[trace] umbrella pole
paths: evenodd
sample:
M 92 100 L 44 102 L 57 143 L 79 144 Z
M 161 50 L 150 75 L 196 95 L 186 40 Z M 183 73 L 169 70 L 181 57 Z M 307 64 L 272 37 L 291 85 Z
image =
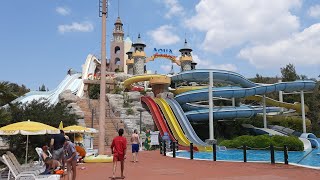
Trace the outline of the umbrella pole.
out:
M 26 147 L 26 151 L 25 164 L 27 164 L 28 148 L 29 135 L 27 135 L 27 142 Z

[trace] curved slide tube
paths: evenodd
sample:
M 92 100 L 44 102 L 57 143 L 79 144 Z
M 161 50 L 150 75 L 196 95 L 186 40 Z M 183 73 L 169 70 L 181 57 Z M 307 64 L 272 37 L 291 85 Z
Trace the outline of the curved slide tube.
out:
M 168 133 L 169 136 L 171 140 L 175 140 L 168 127 L 162 115 L 161 111 L 154 100 L 151 97 L 147 96 L 142 96 L 141 99 L 141 101 L 145 103 L 148 107 L 152 115 L 154 121 L 157 127 L 160 132 L 160 135 L 162 136 L 165 134 L 163 133 Z
M 314 89 L 316 85 L 314 81 L 295 81 L 293 82 L 285 82 L 277 83 L 269 85 L 261 85 L 249 88 L 227 88 L 229 87 L 224 88 L 214 89 L 212 90 L 213 94 L 214 97 L 229 98 L 240 98 L 257 95 L 260 94 L 260 95 L 277 91 L 281 91 L 290 92 L 295 91 L 306 90 L 306 91 Z M 186 92 L 176 96 L 176 100 L 181 104 L 200 101 L 204 101 L 208 100 L 208 89 L 206 88 L 207 89 L 203 89 Z
M 179 103 L 174 100 L 175 99 L 165 98 L 166 101 L 170 106 L 172 110 L 176 116 L 176 118 L 179 122 L 183 130 L 187 136 L 189 140 L 195 144 L 197 146 L 198 146 L 200 151 L 212 151 L 212 147 L 207 144 L 200 139 L 194 130 L 188 119 L 185 115 L 184 112 L 180 106 Z
M 266 104 L 269 105 L 280 107 L 283 107 L 287 109 L 292 109 L 298 112 L 299 113 L 301 113 L 301 105 L 300 103 L 294 104 L 283 102 L 278 101 L 270 98 L 266 97 Z M 261 96 L 255 95 L 257 96 L 253 96 L 245 97 L 246 101 L 247 100 L 262 101 L 263 97 Z M 305 105 L 305 113 L 308 113 L 309 112 L 309 108 Z
M 185 81 L 194 82 L 209 82 L 209 72 L 213 73 L 213 78 L 215 82 L 227 82 L 235 84 L 239 84 L 243 87 L 253 87 L 259 85 L 247 79 L 243 76 L 237 73 L 229 71 L 222 70 L 208 69 L 203 69 L 201 70 L 197 70 L 185 71 L 171 77 L 172 82 L 181 82 Z
M 245 118 L 249 118 L 257 114 L 257 113 L 261 113 L 263 112 L 263 108 L 251 108 L 247 106 L 241 106 L 239 107 L 233 107 L 213 108 L 213 119 L 216 120 L 226 119 Z M 197 110 L 186 112 L 185 114 L 189 120 L 189 121 L 200 122 L 204 122 L 208 121 L 209 117 L 209 109 L 200 109 L 202 110 Z M 279 108 L 271 107 L 267 107 L 266 110 L 267 113 L 272 112 L 279 112 Z
M 130 86 L 134 83 L 140 82 L 143 81 L 148 81 L 152 78 L 157 77 L 167 77 L 164 75 L 160 75 L 154 74 L 152 75 L 140 75 L 134 76 L 125 80 L 123 84 L 126 89 L 130 89 Z

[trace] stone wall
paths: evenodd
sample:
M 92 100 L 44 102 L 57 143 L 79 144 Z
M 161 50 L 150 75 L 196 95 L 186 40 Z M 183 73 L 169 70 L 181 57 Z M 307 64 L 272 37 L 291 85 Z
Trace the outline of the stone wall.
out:
M 128 129 L 132 131 L 135 129 L 139 130 L 140 112 L 136 110 L 138 109 L 143 108 L 140 101 L 140 97 L 143 96 L 138 92 L 127 92 L 128 97 L 129 101 L 130 107 L 123 107 L 124 103 L 124 94 L 107 94 L 107 99 L 114 114 L 116 116 L 122 119 L 122 120 L 128 128 Z M 142 114 L 142 128 L 145 127 L 149 129 L 153 130 L 154 125 L 152 117 L 149 113 L 149 112 L 145 110 Z M 131 109 L 133 110 L 133 114 L 131 115 L 127 114 L 127 109 Z M 148 92 L 147 95 L 153 96 L 153 92 Z

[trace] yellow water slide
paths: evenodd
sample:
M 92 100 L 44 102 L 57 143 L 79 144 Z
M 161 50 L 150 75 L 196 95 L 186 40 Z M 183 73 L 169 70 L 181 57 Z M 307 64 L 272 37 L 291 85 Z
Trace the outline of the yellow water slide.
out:
M 168 76 L 162 75 L 151 74 L 149 75 L 140 75 L 134 76 L 125 80 L 124 83 L 124 87 L 127 89 L 129 89 L 132 84 L 135 83 L 145 81 L 150 81 L 151 78 L 164 78 Z
M 184 87 L 180 87 L 176 89 L 170 91 L 176 95 L 186 92 L 194 90 L 203 89 L 201 88 L 206 88 L 209 86 L 182 86 Z
M 183 146 L 188 146 L 190 145 L 190 141 L 189 140 L 185 135 L 178 122 L 173 112 L 170 107 L 167 103 L 163 98 L 154 98 L 155 102 L 159 105 L 164 115 L 175 138 L 176 140 L 177 138 L 178 143 Z M 204 147 L 200 146 L 195 146 L 197 147 L 199 151 L 206 151 L 208 150 Z
M 287 109 L 291 109 L 295 110 L 299 113 L 301 113 L 301 104 L 299 103 L 292 104 L 290 103 L 282 102 L 266 97 L 266 104 L 269 105 L 279 107 L 283 107 Z M 254 96 L 250 96 L 245 98 L 247 100 L 262 101 L 263 97 L 258 95 Z M 306 113 L 310 110 L 309 109 L 305 104 L 305 111 Z

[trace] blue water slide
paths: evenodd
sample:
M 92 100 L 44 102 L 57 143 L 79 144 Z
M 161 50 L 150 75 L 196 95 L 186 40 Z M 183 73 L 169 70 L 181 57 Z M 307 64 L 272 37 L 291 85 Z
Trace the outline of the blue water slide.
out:
M 313 90 L 317 84 L 313 81 L 306 80 L 306 81 L 281 82 L 279 83 L 264 85 L 257 85 L 253 87 L 249 88 L 227 88 L 229 87 L 224 88 L 214 89 L 212 90 L 213 94 L 213 97 L 230 98 L 241 98 L 249 96 L 260 95 L 261 95 L 273 92 L 282 91 L 286 92 L 299 91 L 304 90 L 302 91 L 306 91 Z M 208 100 L 208 88 L 204 88 L 206 89 L 195 90 L 183 93 L 176 96 L 176 100 L 181 104 L 200 101 L 204 101 Z
M 194 143 L 196 145 L 204 146 L 208 146 L 208 144 L 207 144 L 200 139 L 194 130 L 188 119 L 184 113 L 178 102 L 173 99 L 166 98 L 165 101 L 169 104 L 175 115 L 178 121 L 184 132 L 190 141 Z
M 257 113 L 261 113 L 263 112 L 263 108 L 252 108 L 248 106 L 241 106 L 239 107 L 223 107 L 213 108 L 213 119 L 216 120 L 226 119 L 245 118 L 249 118 L 257 114 Z M 198 122 L 207 122 L 209 118 L 209 109 L 203 109 L 199 110 L 195 110 L 186 112 L 185 114 L 189 120 L 189 121 Z M 266 110 L 267 113 L 272 112 L 279 112 L 281 108 L 275 107 L 267 107 Z
M 234 84 L 238 84 L 242 86 L 243 87 L 253 87 L 259 84 L 257 84 L 247 79 L 243 76 L 237 73 L 229 71 L 222 70 L 208 69 L 200 69 L 202 70 L 197 70 L 185 71 L 171 77 L 173 83 L 174 82 L 182 82 L 186 81 L 191 82 L 209 82 L 209 72 L 213 73 L 213 78 L 215 82 L 228 82 Z

